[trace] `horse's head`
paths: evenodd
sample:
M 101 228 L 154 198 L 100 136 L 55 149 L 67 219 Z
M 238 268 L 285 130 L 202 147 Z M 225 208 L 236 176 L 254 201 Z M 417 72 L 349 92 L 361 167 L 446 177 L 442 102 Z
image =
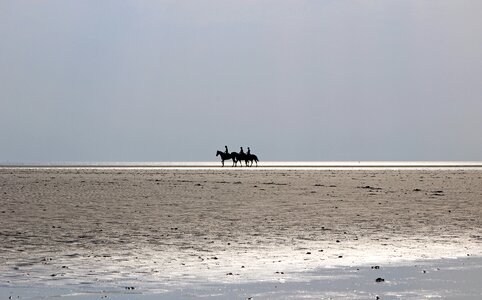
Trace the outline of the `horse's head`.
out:
M 218 150 L 216 154 L 216 156 L 219 156 L 221 153 L 222 152 Z

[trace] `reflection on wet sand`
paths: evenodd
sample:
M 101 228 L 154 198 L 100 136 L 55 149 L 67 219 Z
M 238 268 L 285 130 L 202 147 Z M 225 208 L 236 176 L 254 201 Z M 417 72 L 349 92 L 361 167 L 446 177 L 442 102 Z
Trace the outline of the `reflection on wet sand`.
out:
M 349 266 L 416 259 L 481 255 L 482 172 L 474 169 L 420 170 L 363 170 L 299 169 L 281 170 L 246 169 L 242 173 L 235 169 L 212 169 L 190 170 L 186 169 L 80 168 L 1 168 L 0 173 L 1 198 L 0 221 L 0 274 L 9 284 L 90 285 L 116 285 L 120 282 L 133 281 L 147 289 L 168 289 L 173 286 L 202 281 L 223 282 L 247 282 L 259 280 L 295 280 L 300 272 L 333 265 Z

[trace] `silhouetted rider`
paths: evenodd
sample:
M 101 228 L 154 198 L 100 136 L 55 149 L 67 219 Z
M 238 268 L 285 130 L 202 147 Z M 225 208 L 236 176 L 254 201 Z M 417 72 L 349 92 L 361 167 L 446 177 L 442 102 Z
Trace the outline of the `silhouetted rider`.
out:
M 240 147 L 240 153 L 238 154 L 243 155 L 245 154 L 243 148 L 244 147 Z
M 228 154 L 229 152 L 228 153 L 228 148 L 229 147 L 225 146 L 225 153 Z
M 247 154 L 248 156 L 251 155 L 250 148 L 251 147 L 246 148 L 248 149 Z

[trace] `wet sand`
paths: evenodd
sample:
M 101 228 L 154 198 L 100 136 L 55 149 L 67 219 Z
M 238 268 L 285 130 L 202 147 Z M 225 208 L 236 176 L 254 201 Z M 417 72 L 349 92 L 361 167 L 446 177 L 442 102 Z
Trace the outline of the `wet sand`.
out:
M 422 260 L 460 258 L 452 262 L 463 270 L 460 259 L 469 259 L 467 265 L 478 265 L 477 257 L 482 255 L 482 171 L 475 169 L 405 169 L 401 170 L 379 169 L 368 170 L 292 169 L 267 170 L 259 169 L 202 169 L 194 170 L 144 168 L 0 168 L 0 290 L 24 287 L 40 289 L 47 287 L 69 288 L 72 292 L 110 290 L 110 296 L 128 294 L 134 291 L 144 294 L 176 295 L 176 291 L 212 284 L 217 286 L 248 285 L 257 282 L 284 284 L 310 281 L 310 274 L 316 270 L 326 271 L 333 267 L 342 275 L 346 271 L 378 264 L 384 267 Z M 352 286 L 348 284 L 338 290 L 340 298 L 354 292 Z M 381 295 L 391 295 L 388 288 Z

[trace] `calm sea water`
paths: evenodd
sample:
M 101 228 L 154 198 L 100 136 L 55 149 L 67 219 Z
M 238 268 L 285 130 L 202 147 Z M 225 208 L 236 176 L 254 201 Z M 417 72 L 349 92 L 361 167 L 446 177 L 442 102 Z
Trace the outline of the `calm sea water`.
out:
M 417 169 L 434 168 L 438 169 L 453 168 L 469 168 L 482 169 L 482 161 L 262 161 L 258 163 L 257 169 L 310 169 L 314 168 L 327 169 L 401 169 L 412 168 Z M 39 167 L 62 168 L 68 167 L 81 168 L 169 168 L 192 169 L 202 169 L 221 168 L 221 161 L 205 161 L 203 162 L 65 162 L 43 163 L 14 163 L 0 164 L 1 167 L 19 167 L 32 168 Z M 225 168 L 232 168 L 232 161 L 225 161 Z M 238 164 L 237 169 L 248 169 L 243 165 Z M 257 167 L 254 164 L 252 168 Z

